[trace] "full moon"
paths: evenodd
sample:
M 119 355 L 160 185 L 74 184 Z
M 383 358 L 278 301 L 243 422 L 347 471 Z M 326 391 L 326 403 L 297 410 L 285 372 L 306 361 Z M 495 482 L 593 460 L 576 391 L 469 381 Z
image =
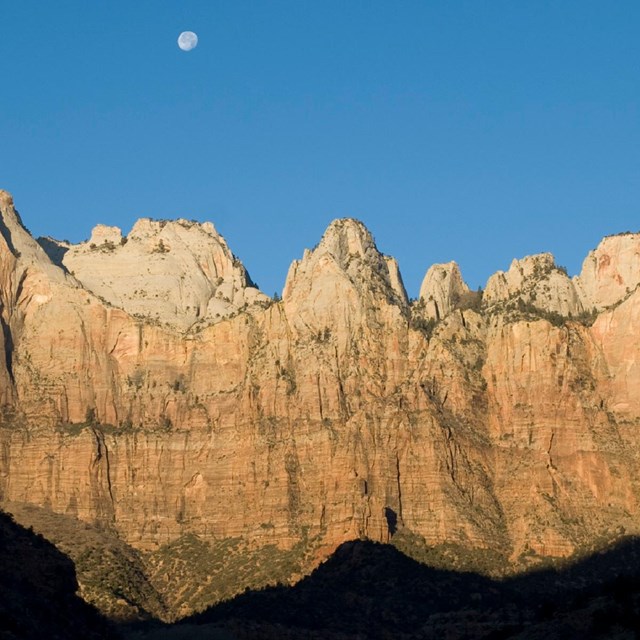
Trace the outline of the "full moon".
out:
M 183 31 L 179 36 L 177 41 L 179 46 L 181 50 L 185 51 L 189 51 L 193 49 L 197 46 L 198 42 L 198 38 L 195 32 L 189 31 Z

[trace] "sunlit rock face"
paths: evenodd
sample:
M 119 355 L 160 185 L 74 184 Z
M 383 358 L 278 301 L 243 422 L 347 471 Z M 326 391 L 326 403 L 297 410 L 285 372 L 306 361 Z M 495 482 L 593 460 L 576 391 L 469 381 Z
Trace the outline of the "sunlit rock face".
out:
M 605 237 L 595 250 L 590 252 L 584 261 L 580 275 L 574 279 L 584 307 L 588 309 L 602 310 L 615 305 L 633 293 L 640 283 L 640 234 L 625 233 L 617 235 Z
M 419 298 L 425 305 L 426 316 L 438 320 L 445 317 L 457 304 L 463 296 L 469 294 L 469 288 L 463 280 L 458 264 L 453 262 L 432 265 L 427 271 L 420 288 Z
M 498 272 L 489 278 L 484 295 L 484 301 L 489 306 L 499 304 L 504 305 L 514 301 L 526 307 L 532 307 L 548 313 L 555 313 L 567 317 L 579 315 L 584 309 L 575 285 L 563 269 L 556 266 L 553 256 L 547 253 L 524 257 L 520 260 L 514 260 L 507 272 Z
M 51 258 L 78 280 L 84 288 L 96 295 L 105 303 L 123 309 L 130 315 L 154 321 L 158 324 L 185 331 L 196 326 L 205 326 L 219 321 L 251 306 L 267 303 L 269 299 L 254 286 L 242 264 L 233 255 L 211 222 L 202 224 L 184 219 L 173 221 L 158 221 L 145 218 L 137 221 L 128 236 L 124 236 L 118 227 L 96 225 L 89 241 L 76 245 L 44 238 L 42 243 Z
M 0 500 L 38 505 L 85 520 L 105 523 L 136 548 L 151 550 L 191 532 L 205 540 L 239 537 L 258 547 L 272 544 L 288 549 L 304 538 L 314 549 L 316 562 L 345 540 L 362 537 L 385 542 L 398 531 L 467 549 L 495 549 L 516 563 L 529 556 L 563 556 L 597 541 L 640 530 L 638 473 L 640 402 L 640 294 L 634 289 L 640 279 L 636 234 L 607 239 L 588 257 L 580 277 L 571 281 L 547 254 L 522 259 L 489 280 L 484 296 L 467 305 L 469 293 L 455 262 L 429 269 L 418 302 L 409 303 L 396 262 L 380 253 L 364 224 L 350 219 L 333 221 L 317 246 L 291 265 L 281 301 L 273 302 L 257 290 L 212 224 L 140 220 L 126 237 L 115 227 L 97 226 L 88 242 L 79 245 L 32 239 L 22 225 L 8 194 L 0 193 L 1 404 Z

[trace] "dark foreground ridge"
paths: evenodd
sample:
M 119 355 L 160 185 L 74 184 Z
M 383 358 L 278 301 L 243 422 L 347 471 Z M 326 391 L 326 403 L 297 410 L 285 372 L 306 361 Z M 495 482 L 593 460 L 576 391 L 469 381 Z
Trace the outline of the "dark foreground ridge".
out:
M 78 587 L 73 562 L 53 545 L 41 536 L 20 526 L 7 514 L 0 512 L 0 640 L 46 639 L 94 640 L 117 637 L 114 628 L 94 608 L 75 595 Z
M 475 574 L 432 569 L 413 560 L 391 546 L 365 541 L 348 542 L 340 546 L 332 557 L 294 587 L 277 586 L 258 591 L 250 591 L 173 625 L 139 627 L 130 632 L 131 638 L 153 640 L 186 638 L 297 639 L 376 640 L 433 638 L 498 640 L 503 638 L 540 639 L 637 638 L 640 627 L 640 539 L 627 539 L 614 547 L 561 570 L 549 569 L 498 581 Z
M 415 561 L 392 546 L 366 541 L 344 542 L 329 559 L 294 587 L 277 586 L 245 593 L 173 625 L 150 622 L 117 629 L 76 595 L 77 584 L 73 562 L 44 538 L 16 524 L 10 516 L 0 512 L 0 639 L 5 640 L 40 638 L 76 639 L 126 638 L 130 640 L 208 640 L 289 639 L 374 640 L 435 638 L 496 640 L 510 638 L 525 640 L 545 639 L 638 638 L 640 627 L 640 539 L 628 538 L 611 547 L 564 568 L 539 570 L 504 580 L 494 580 L 475 573 L 435 569 Z

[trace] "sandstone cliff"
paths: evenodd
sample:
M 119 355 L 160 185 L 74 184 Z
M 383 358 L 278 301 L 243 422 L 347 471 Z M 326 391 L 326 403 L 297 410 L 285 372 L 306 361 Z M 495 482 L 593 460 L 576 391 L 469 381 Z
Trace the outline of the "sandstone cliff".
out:
M 364 225 L 351 219 L 333 221 L 317 247 L 292 264 L 279 303 L 259 293 L 211 224 L 141 220 L 126 238 L 114 227 L 97 227 L 88 243 L 74 246 L 43 239 L 47 254 L 28 234 L 3 191 L 0 247 L 1 357 L 0 501 L 34 505 L 104 527 L 144 554 L 159 589 L 172 581 L 163 549 L 189 539 L 216 549 L 232 540 L 247 553 L 298 554 L 288 570 L 298 577 L 343 541 L 361 537 L 386 542 L 399 533 L 459 558 L 506 557 L 516 567 L 575 552 L 640 529 L 639 488 L 640 354 L 636 336 L 640 326 L 640 235 L 607 238 L 588 259 L 579 278 L 569 279 L 548 254 L 524 258 L 490 279 L 483 298 L 467 290 L 456 264 L 431 267 L 417 303 L 409 304 L 396 261 L 380 254 Z M 169 603 L 174 611 L 187 612 L 196 600 Z

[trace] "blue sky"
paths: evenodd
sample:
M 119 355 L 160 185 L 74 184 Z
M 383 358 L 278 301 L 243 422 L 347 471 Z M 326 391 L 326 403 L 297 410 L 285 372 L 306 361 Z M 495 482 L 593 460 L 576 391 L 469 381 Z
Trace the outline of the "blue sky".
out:
M 549 250 L 572 274 L 603 235 L 640 228 L 640 2 L 540 1 L 217 0 L 96 0 L 68 1 L 0 0 L 0 188 L 10 190 L 31 233 L 81 241 L 97 222 L 119 225 L 126 233 L 138 217 L 211 219 L 266 293 L 281 291 L 290 262 L 314 245 L 333 217 L 359 217 L 372 231 L 381 250 L 398 258 L 409 294 L 414 297 L 429 264 L 455 259 L 472 288 L 485 284 L 488 275 L 524 255 Z M 185 54 L 175 44 L 182 30 L 193 30 L 199 35 L 199 47 Z

